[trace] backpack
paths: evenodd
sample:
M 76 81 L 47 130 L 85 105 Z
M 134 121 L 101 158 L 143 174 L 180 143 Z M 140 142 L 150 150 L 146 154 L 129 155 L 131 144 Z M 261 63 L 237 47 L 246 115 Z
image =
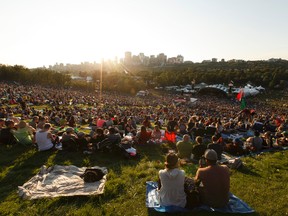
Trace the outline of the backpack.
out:
M 80 177 L 85 181 L 83 182 L 89 183 L 98 181 L 102 179 L 105 174 L 101 169 L 94 168 L 96 169 L 91 168 L 87 168 L 84 172 Z
M 66 151 L 73 152 L 78 151 L 78 145 L 74 138 L 69 138 L 69 140 L 62 141 L 62 149 Z
M 186 194 L 186 207 L 192 209 L 190 208 L 194 208 L 200 206 L 201 204 L 200 194 L 199 193 L 198 188 L 193 179 L 188 177 L 185 177 L 184 184 L 184 190 Z

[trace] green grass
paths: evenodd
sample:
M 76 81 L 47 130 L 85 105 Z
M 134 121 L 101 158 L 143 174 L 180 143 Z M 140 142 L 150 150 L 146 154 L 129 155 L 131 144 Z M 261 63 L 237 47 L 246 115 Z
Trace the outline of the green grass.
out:
M 141 153 L 141 159 L 137 160 L 125 160 L 120 156 L 101 153 L 89 155 L 84 155 L 80 153 L 48 152 L 38 152 L 34 149 L 26 149 L 20 146 L 7 148 L 0 146 L 0 215 L 66 215 L 165 215 L 160 213 L 148 210 L 145 206 L 145 181 L 156 181 L 158 170 L 164 167 L 163 161 L 164 156 L 158 146 L 137 148 Z M 243 169 L 231 171 L 231 192 L 243 200 L 256 210 L 256 213 L 248 215 L 288 215 L 287 201 L 288 199 L 288 151 L 272 153 L 266 153 L 259 156 L 243 158 L 245 165 Z M 69 197 L 35 200 L 24 200 L 17 195 L 17 186 L 22 185 L 34 175 L 37 173 L 42 165 L 50 166 L 55 164 L 64 165 L 72 164 L 78 166 L 104 166 L 108 168 L 107 182 L 105 188 L 105 194 L 98 196 L 84 196 Z M 194 176 L 197 168 L 195 165 L 185 165 L 183 168 L 188 176 Z M 211 215 L 211 213 L 201 213 L 195 215 Z M 176 215 L 191 215 L 182 213 Z M 221 215 L 216 213 L 212 215 Z

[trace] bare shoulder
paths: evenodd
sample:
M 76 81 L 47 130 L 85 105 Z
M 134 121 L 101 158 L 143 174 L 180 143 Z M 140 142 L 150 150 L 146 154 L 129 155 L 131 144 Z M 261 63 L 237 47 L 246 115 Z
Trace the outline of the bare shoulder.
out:
M 227 170 L 225 171 L 229 172 L 229 169 L 227 165 L 221 165 L 220 167 L 224 170 Z
M 159 174 L 161 174 L 167 171 L 165 169 L 161 169 L 160 171 L 159 169 Z
M 185 175 L 185 171 L 181 169 L 180 168 L 180 173 L 183 175 Z
M 197 172 L 198 171 L 199 172 L 203 172 L 207 170 L 209 170 L 209 166 L 207 167 L 198 168 Z

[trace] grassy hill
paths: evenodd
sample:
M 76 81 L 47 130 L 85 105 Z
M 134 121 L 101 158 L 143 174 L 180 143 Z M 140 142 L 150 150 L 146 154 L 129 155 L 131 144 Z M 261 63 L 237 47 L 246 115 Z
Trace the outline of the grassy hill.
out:
M 164 167 L 164 157 L 159 146 L 137 148 L 141 153 L 141 158 L 138 160 L 126 160 L 119 156 L 106 153 L 97 153 L 90 155 L 84 155 L 81 153 L 69 153 L 61 151 L 49 152 L 38 152 L 34 149 L 27 149 L 21 146 L 9 147 L 0 146 L 0 215 L 95 215 L 165 215 L 149 210 L 145 207 L 145 182 L 151 180 L 156 181 L 158 170 Z M 280 151 L 282 152 L 267 153 L 256 156 L 243 158 L 245 165 L 242 169 L 235 171 L 231 171 L 231 192 L 243 200 L 257 211 L 252 215 L 288 215 L 288 209 L 287 205 L 288 195 L 288 151 Z M 51 166 L 56 164 L 62 165 L 91 166 L 104 166 L 108 168 L 108 172 L 107 181 L 104 194 L 99 196 L 85 196 L 69 197 L 35 200 L 24 200 L 17 195 L 17 186 L 22 185 L 34 175 L 37 173 L 42 165 Z M 184 165 L 183 168 L 188 176 L 194 176 L 197 168 L 195 165 Z M 197 215 L 212 215 L 207 213 L 197 213 Z M 190 215 L 185 213 L 176 215 Z

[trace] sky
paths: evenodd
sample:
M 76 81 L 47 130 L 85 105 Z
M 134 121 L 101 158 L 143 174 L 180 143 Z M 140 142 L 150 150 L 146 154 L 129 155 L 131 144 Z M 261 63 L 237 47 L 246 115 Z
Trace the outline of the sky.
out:
M 148 0 L 0 0 L 0 64 L 11 65 L 22 65 L 29 68 L 53 65 L 57 63 L 66 63 L 79 64 L 83 62 L 97 62 L 108 59 L 123 58 L 126 51 L 130 51 L 134 56 L 142 52 L 147 56 L 163 53 L 169 58 L 179 55 L 184 56 L 184 61 L 198 62 L 214 58 L 220 59 L 266 60 L 272 58 L 288 59 L 288 0 L 282 0 Z

